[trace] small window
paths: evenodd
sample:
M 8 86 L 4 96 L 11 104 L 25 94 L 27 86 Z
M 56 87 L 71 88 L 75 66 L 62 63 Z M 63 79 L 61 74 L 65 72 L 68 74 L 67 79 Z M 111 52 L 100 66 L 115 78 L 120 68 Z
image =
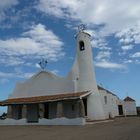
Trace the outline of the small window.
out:
M 107 103 L 107 96 L 104 96 L 104 101 L 106 105 Z
M 84 42 L 82 41 L 79 42 L 80 51 L 86 50 L 85 49 Z

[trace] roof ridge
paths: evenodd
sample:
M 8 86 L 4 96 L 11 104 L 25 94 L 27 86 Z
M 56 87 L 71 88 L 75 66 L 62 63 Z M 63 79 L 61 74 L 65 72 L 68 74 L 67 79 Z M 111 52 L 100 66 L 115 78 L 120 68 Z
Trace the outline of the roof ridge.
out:
M 130 101 L 135 102 L 135 100 L 128 96 L 125 98 L 124 97 L 124 101 Z

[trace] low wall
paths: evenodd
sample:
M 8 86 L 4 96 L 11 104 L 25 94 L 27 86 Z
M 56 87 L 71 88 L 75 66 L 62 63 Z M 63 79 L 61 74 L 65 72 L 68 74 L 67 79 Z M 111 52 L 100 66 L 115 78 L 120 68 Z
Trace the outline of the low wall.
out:
M 85 125 L 85 118 L 75 118 L 73 119 L 63 118 L 47 119 L 43 118 L 38 120 L 40 121 L 37 123 L 28 123 L 27 124 L 26 119 L 22 119 L 18 120 L 10 119 L 0 120 L 0 125 Z

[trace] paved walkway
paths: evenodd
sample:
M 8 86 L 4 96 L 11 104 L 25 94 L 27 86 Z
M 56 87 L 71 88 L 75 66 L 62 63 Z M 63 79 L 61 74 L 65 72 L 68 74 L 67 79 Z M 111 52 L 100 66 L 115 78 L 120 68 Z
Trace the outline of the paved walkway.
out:
M 88 124 L 84 126 L 0 126 L 0 140 L 140 140 L 140 117 L 129 117 L 127 118 L 118 118 L 113 121 L 99 123 L 97 124 Z

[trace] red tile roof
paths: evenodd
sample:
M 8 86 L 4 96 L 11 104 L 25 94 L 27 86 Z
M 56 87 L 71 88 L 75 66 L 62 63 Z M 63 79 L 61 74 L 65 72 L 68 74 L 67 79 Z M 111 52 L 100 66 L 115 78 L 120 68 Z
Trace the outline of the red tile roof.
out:
M 56 101 L 60 100 L 75 99 L 81 98 L 89 95 L 90 93 L 90 91 L 84 91 L 82 92 L 69 93 L 61 94 L 54 95 L 40 96 L 30 97 L 18 98 L 14 98 L 5 100 L 0 102 L 0 106 L 8 105 L 13 104 L 27 104 L 32 103 L 47 102 Z
M 136 101 L 128 96 L 123 100 L 126 101 L 134 102 Z

